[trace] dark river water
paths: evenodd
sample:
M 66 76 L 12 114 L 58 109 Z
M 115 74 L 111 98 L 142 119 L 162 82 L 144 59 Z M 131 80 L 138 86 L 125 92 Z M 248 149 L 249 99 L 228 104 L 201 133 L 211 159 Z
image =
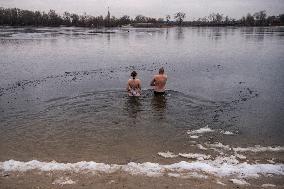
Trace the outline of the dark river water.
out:
M 19 28 L 1 27 L 0 33 L 0 162 L 12 159 L 23 161 L 35 160 L 67 162 L 90 161 L 124 164 L 128 162 L 163 162 L 172 160 L 163 159 L 158 153 L 170 151 L 174 153 L 199 152 L 194 144 L 220 143 L 234 147 L 267 146 L 284 146 L 284 27 L 255 28 L 251 27 L 236 28 L 232 27 L 222 28 L 173 28 L 153 29 L 123 28 L 107 30 L 97 30 L 90 28 Z M 149 84 L 153 75 L 157 73 L 160 67 L 164 67 L 168 77 L 166 96 L 155 97 Z M 136 70 L 142 82 L 142 96 L 138 98 L 130 98 L 125 91 L 127 81 L 132 70 Z M 205 127 L 214 130 L 196 138 L 186 132 Z M 268 151 L 265 157 L 283 163 L 283 151 L 270 156 Z M 234 135 L 224 135 L 226 131 Z

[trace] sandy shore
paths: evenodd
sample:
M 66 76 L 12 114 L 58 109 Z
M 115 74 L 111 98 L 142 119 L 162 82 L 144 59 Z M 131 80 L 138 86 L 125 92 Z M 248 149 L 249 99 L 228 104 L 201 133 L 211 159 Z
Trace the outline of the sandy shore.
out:
M 0 182 L 1 189 L 9 189 L 13 188 L 26 189 L 35 189 L 72 188 L 76 189 L 87 188 L 97 188 L 101 189 L 116 188 L 184 188 L 196 188 L 200 189 L 217 188 L 284 188 L 284 184 L 283 177 L 263 177 L 263 178 L 244 180 L 250 185 L 242 185 L 236 184 L 229 180 L 232 178 L 217 178 L 210 176 L 206 179 L 202 178 L 180 178 L 165 176 L 158 177 L 136 176 L 131 175 L 121 172 L 119 172 L 108 174 L 80 173 L 62 172 L 48 172 L 30 171 L 28 172 L 11 172 L 1 173 Z

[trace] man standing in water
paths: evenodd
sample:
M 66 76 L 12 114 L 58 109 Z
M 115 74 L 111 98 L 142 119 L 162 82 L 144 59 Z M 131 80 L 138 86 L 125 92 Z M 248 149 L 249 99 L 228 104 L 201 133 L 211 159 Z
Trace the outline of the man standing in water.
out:
M 154 94 L 157 95 L 161 95 L 165 94 L 165 87 L 167 80 L 167 76 L 164 72 L 164 68 L 163 67 L 159 69 L 159 74 L 154 76 L 153 80 L 152 80 L 150 85 L 153 86 L 154 86 Z

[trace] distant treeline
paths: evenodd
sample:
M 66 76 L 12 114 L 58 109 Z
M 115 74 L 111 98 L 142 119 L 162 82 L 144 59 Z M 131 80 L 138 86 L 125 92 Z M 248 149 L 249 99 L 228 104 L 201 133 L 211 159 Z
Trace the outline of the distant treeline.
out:
M 58 14 L 54 10 L 50 10 L 48 13 L 44 12 L 36 11 L 24 10 L 16 8 L 0 8 L 0 25 L 5 26 L 62 26 L 60 25 L 69 26 L 92 27 L 118 27 L 127 25 L 131 25 L 137 27 L 152 27 L 183 26 L 273 26 L 284 25 L 284 14 L 276 16 L 267 16 L 266 11 L 260 11 L 256 13 L 252 14 L 248 14 L 242 18 L 238 20 L 230 18 L 219 13 L 213 13 L 206 17 L 202 18 L 192 21 L 184 21 L 186 15 L 185 13 L 179 12 L 173 15 L 172 20 L 170 15 L 168 15 L 164 18 L 154 18 L 148 17 L 141 15 L 136 16 L 135 18 L 125 15 L 119 18 L 112 16 L 108 13 L 106 17 L 102 16 L 93 16 L 85 14 L 79 15 L 72 13 L 66 12 L 62 15 Z
M 231 18 L 227 16 L 223 16 L 223 14 L 217 13 L 213 13 L 208 16 L 209 17 L 200 18 L 195 21 L 186 22 L 187 25 L 196 26 L 277 26 L 284 25 L 284 14 L 281 14 L 277 16 L 269 16 L 267 15 L 265 10 L 261 11 L 260 11 L 253 14 L 248 13 L 247 15 L 238 20 Z

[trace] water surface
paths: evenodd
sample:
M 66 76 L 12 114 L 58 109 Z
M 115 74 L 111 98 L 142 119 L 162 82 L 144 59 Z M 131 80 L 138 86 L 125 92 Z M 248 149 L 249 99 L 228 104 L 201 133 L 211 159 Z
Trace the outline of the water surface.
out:
M 93 161 L 110 163 L 145 162 L 169 162 L 156 153 L 169 151 L 177 153 L 194 152 L 201 152 L 193 143 L 205 144 L 218 142 L 235 147 L 245 147 L 257 145 L 266 146 L 283 146 L 284 102 L 283 91 L 284 27 L 250 28 L 183 28 L 147 29 L 124 28 L 112 29 L 112 33 L 92 33 L 92 28 L 21 28 L 1 27 L 0 32 L 0 96 L 0 161 L 12 159 L 23 161 L 35 159 L 46 161 L 56 160 L 62 162 Z M 162 65 L 168 74 L 167 95 L 160 97 L 155 97 L 149 85 L 153 75 Z M 125 92 L 126 82 L 132 70 L 136 70 L 142 82 L 143 94 L 140 98 L 129 98 Z M 187 131 L 202 128 L 207 126 L 216 132 L 204 134 L 197 139 L 191 139 Z M 283 162 L 283 153 L 268 156 L 268 158 L 276 157 L 278 162 Z M 230 131 L 235 135 L 223 135 L 222 131 Z

